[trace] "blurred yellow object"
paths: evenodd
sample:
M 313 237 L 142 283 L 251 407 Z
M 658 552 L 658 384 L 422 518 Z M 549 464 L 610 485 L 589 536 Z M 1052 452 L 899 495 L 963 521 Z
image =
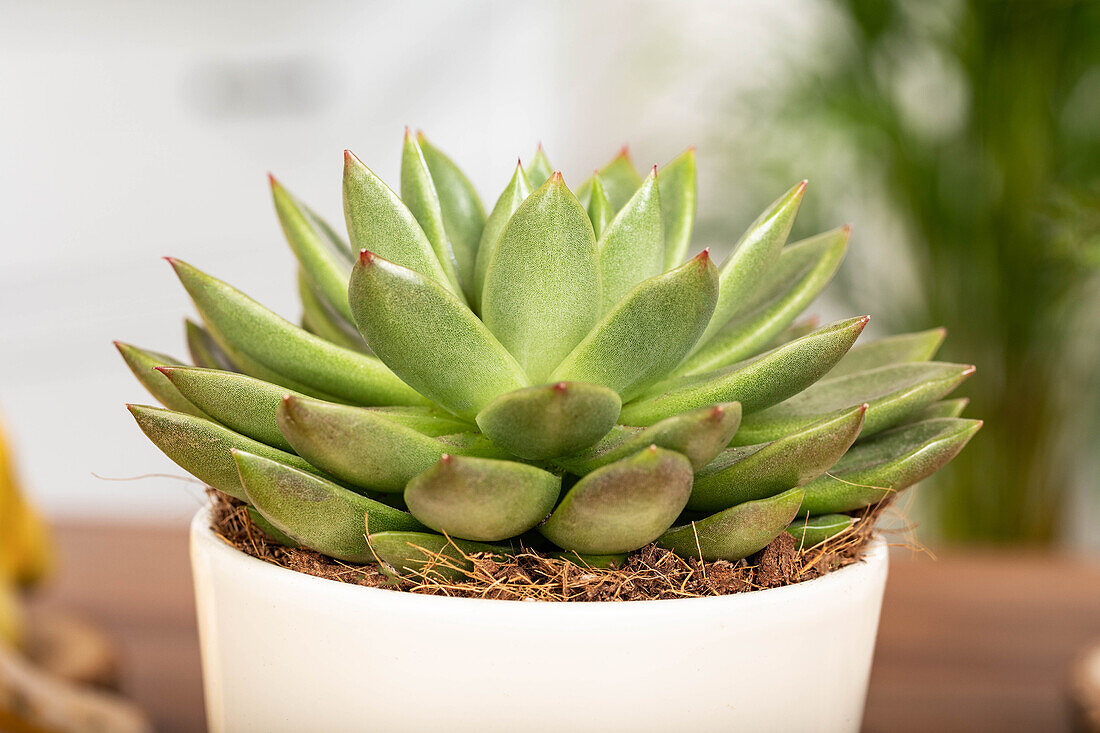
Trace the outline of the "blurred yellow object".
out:
M 45 525 L 24 499 L 15 472 L 14 462 L 9 451 L 2 425 L 0 425 L 0 583 L 14 583 L 18 585 L 29 585 L 38 581 L 47 574 L 53 564 L 53 555 Z
M 0 425 L 0 645 L 18 645 L 22 637 L 22 613 L 18 592 L 20 587 L 39 581 L 52 568 L 53 556 L 45 526 L 37 515 L 26 502 L 21 492 L 3 430 Z
M 8 581 L 0 583 L 0 646 L 15 646 L 21 641 L 23 634 L 23 626 L 22 611 L 15 586 Z

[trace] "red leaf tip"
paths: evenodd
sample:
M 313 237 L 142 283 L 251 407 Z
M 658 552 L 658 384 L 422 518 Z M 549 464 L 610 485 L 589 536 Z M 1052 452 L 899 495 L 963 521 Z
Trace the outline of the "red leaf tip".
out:
M 407 124 L 404 127 L 404 140 L 407 142 L 411 134 L 410 128 Z
M 559 170 L 555 170 L 550 177 L 549 181 L 556 183 L 560 183 L 564 180 L 562 174 Z
M 705 247 L 695 258 L 702 264 L 707 263 L 710 259 L 709 251 L 709 247 Z
M 805 190 L 808 184 L 808 179 L 803 179 L 798 185 L 796 190 L 797 194 L 801 195 Z
M 445 465 L 450 464 L 453 460 L 453 455 L 445 453 L 441 455 L 440 462 Z
M 366 249 L 362 249 L 359 253 L 359 263 L 365 266 L 372 264 L 376 256 L 375 254 L 370 251 Z
M 846 237 L 851 235 L 852 228 L 852 224 L 846 224 L 840 228 L 841 230 Z
M 167 377 L 170 373 L 171 370 L 170 367 L 160 366 L 156 366 L 154 369 Z
M 869 315 L 865 315 L 860 318 L 861 324 L 861 328 L 866 326 L 867 323 L 871 320 L 871 316 Z
M 556 393 L 561 394 L 565 393 L 568 388 L 568 383 L 563 381 L 554 384 L 552 388 Z
M 629 144 L 624 143 L 620 149 L 617 157 L 621 157 L 630 158 L 630 151 Z
M 269 184 L 273 187 L 278 185 L 277 181 L 271 172 L 267 172 L 267 176 Z
M 968 376 L 976 372 L 976 365 L 967 365 L 965 369 L 961 372 L 962 376 Z

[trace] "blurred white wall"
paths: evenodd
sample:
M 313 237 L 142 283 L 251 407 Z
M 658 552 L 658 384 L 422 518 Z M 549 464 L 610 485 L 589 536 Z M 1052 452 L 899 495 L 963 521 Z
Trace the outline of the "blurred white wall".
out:
M 468 170 L 490 207 L 519 153 L 528 156 L 540 139 L 572 183 L 631 141 L 639 167 L 666 160 L 701 135 L 713 84 L 758 83 L 772 73 L 775 50 L 815 24 L 810 3 L 505 2 L 155 2 L 38 0 L 0 3 L 0 411 L 15 442 L 28 491 L 52 516 L 185 519 L 198 503 L 200 487 L 162 477 L 123 482 L 99 480 L 155 473 L 184 474 L 144 439 L 122 404 L 150 401 L 110 345 L 116 339 L 183 356 L 182 319 L 189 304 L 161 255 L 177 255 L 234 284 L 282 314 L 296 319 L 292 263 L 270 206 L 264 175 L 269 170 L 332 221 L 340 223 L 341 150 L 350 148 L 395 185 L 402 126 L 419 126 Z M 722 206 L 703 192 L 701 207 Z

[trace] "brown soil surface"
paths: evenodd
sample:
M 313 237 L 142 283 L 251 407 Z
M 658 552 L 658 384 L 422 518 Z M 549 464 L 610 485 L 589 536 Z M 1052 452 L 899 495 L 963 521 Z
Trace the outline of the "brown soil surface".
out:
M 651 544 L 629 555 L 621 567 L 591 568 L 529 550 L 506 558 L 477 554 L 468 556 L 471 567 L 455 574 L 453 561 L 437 555 L 418 573 L 397 577 L 375 565 L 357 565 L 336 560 L 309 550 L 284 547 L 268 538 L 251 521 L 242 503 L 211 489 L 213 505 L 213 531 L 226 542 L 249 555 L 295 571 L 342 582 L 423 594 L 514 600 L 553 601 L 635 601 L 724 595 L 793 584 L 814 578 L 858 561 L 875 531 L 875 523 L 889 502 L 884 502 L 865 513 L 852 528 L 812 548 L 800 548 L 786 531 L 760 552 L 737 562 L 688 560 Z

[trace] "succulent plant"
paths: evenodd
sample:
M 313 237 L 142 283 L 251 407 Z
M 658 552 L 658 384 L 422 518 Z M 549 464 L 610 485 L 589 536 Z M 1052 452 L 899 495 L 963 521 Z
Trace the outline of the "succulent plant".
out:
M 405 135 L 399 195 L 349 152 L 344 155 L 344 210 L 350 243 L 272 178 L 275 209 L 300 268 L 301 328 L 185 262 L 168 258 L 203 321 L 186 325 L 193 366 L 121 343 L 118 348 L 139 379 L 166 407 L 129 406 L 141 429 L 172 460 L 209 485 L 247 503 L 252 517 L 271 538 L 350 562 L 383 562 L 399 570 L 420 566 L 424 552 L 510 552 L 521 545 L 605 565 L 650 543 L 705 560 L 744 558 L 787 530 L 809 545 L 845 530 L 860 512 L 937 471 L 964 446 L 981 422 L 958 418 L 964 403 L 942 399 L 974 370 L 971 366 L 930 361 L 945 334 L 935 329 L 854 346 L 869 317 L 852 317 L 820 327 L 796 319 L 831 279 L 846 252 L 847 227 L 786 245 L 806 182 L 781 195 L 748 229 L 719 268 L 705 250 L 688 259 L 696 196 L 694 149 L 641 176 L 624 151 L 573 192 L 540 149 L 526 169 L 520 164 L 488 215 L 460 168 L 422 136 Z

